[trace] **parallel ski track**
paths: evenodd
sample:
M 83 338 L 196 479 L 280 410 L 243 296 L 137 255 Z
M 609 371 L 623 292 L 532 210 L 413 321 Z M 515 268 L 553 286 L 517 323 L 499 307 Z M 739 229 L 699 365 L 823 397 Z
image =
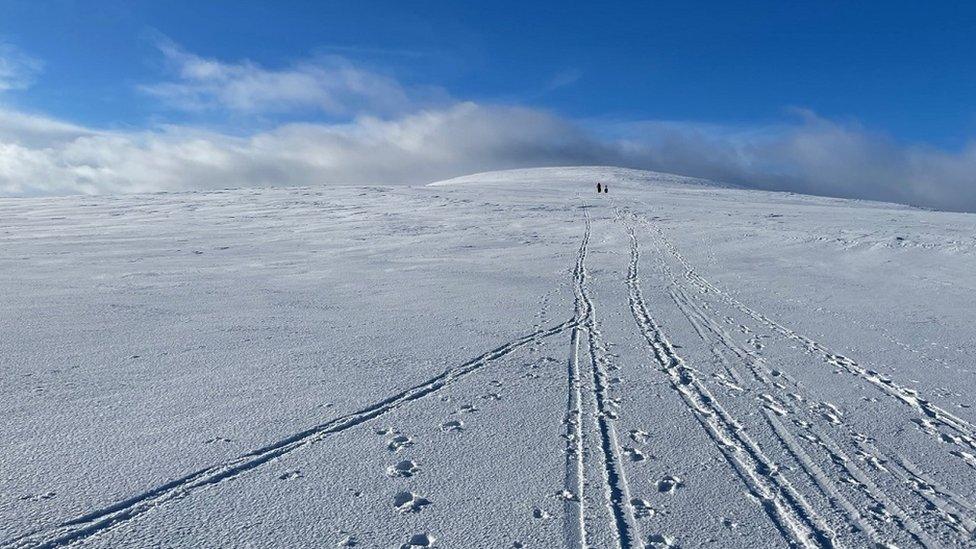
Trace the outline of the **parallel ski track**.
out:
M 585 264 L 586 251 L 590 236 L 591 224 L 588 211 L 584 209 L 585 233 L 574 273 L 577 315 L 580 320 L 579 330 L 585 332 L 589 354 L 589 377 L 592 381 L 591 396 L 593 402 L 592 419 L 599 435 L 599 449 L 602 460 L 607 503 L 612 519 L 612 527 L 618 547 L 625 549 L 640 545 L 640 535 L 630 503 L 630 492 L 624 469 L 619 442 L 613 420 L 616 414 L 610 409 L 608 379 L 605 362 L 605 349 L 596 322 L 594 305 L 589 294 L 589 279 Z
M 714 285 L 692 268 L 670 241 L 665 238 L 663 232 L 658 228 L 658 233 L 665 248 L 685 268 L 685 277 L 691 282 L 707 292 L 712 292 L 730 305 L 764 325 L 775 333 L 800 343 L 808 350 L 821 356 L 826 363 L 843 370 L 872 385 L 885 394 L 912 408 L 928 422 L 950 432 L 946 434 L 935 428 L 927 432 L 945 442 L 953 443 L 970 451 L 976 451 L 976 426 L 924 398 L 916 391 L 900 385 L 889 377 L 860 365 L 854 360 L 838 353 L 834 353 L 823 344 L 799 333 L 773 320 L 762 313 L 751 308 Z
M 566 457 L 564 483 L 565 535 L 566 547 L 571 547 L 578 544 L 581 549 L 590 548 L 588 533 L 586 527 L 585 492 L 585 453 L 582 411 L 583 407 L 582 382 L 579 353 L 581 328 L 578 323 L 571 329 L 570 348 L 567 366 L 567 399 L 565 420 Z M 575 318 L 582 321 L 588 313 L 579 297 L 577 282 L 583 269 L 589 237 L 589 224 L 587 223 L 573 270 L 575 301 Z
M 582 319 L 575 317 L 557 325 L 527 334 L 484 353 L 479 356 L 410 388 L 373 404 L 359 411 L 331 420 L 225 462 L 206 468 L 158 486 L 150 490 L 103 508 L 69 520 L 49 529 L 37 531 L 8 541 L 0 545 L 3 549 L 26 548 L 50 548 L 73 544 L 91 536 L 111 530 L 163 505 L 175 502 L 194 492 L 246 473 L 295 450 L 305 447 L 384 415 L 409 403 L 423 398 L 534 341 L 556 335 L 579 326 Z
M 818 414 L 817 403 L 804 395 L 798 383 L 783 372 L 772 370 L 762 358 L 738 345 L 704 309 L 695 305 L 661 255 L 660 260 L 675 289 L 671 293 L 672 298 L 694 327 L 703 340 L 711 340 L 703 332 L 702 327 L 711 332 L 715 338 L 751 370 L 754 379 L 771 391 L 780 394 L 779 399 L 765 393 L 770 405 L 764 410 L 768 421 L 784 444 L 811 476 L 820 489 L 845 510 L 852 521 L 874 540 L 876 535 L 873 527 L 865 527 L 865 517 L 837 492 L 837 486 L 825 478 L 821 470 L 812 463 L 777 417 L 784 411 L 791 413 L 790 422 L 807 433 L 802 438 L 814 443 L 827 454 L 830 463 L 841 466 L 850 477 L 856 480 L 865 494 L 887 511 L 922 546 L 935 548 L 939 545 L 916 520 L 873 482 L 862 468 L 811 420 Z M 935 525 L 958 535 L 957 541 L 970 542 L 976 529 L 976 505 L 943 487 L 922 473 L 908 459 L 889 451 L 882 451 L 883 445 L 860 433 L 839 417 L 835 417 L 837 428 L 843 430 L 860 458 L 873 465 L 875 470 L 889 474 L 914 496 L 922 500 L 921 512 L 935 515 Z M 686 278 L 693 283 L 701 280 L 657 229 L 659 238 L 686 270 Z M 703 288 L 700 282 L 695 284 L 704 294 L 723 295 L 712 285 Z M 805 406 L 802 411 L 793 401 Z M 646 219 L 643 224 L 651 225 Z
M 585 465 L 584 446 L 582 426 L 582 406 L 581 377 L 579 363 L 580 330 L 578 326 L 572 329 L 567 370 L 567 407 L 565 420 L 566 456 L 564 484 L 564 508 L 566 512 L 565 535 L 566 547 L 571 547 L 578 544 L 581 549 L 588 549 L 589 543 L 586 528 L 584 498 Z
M 768 409 L 776 413 L 777 409 L 790 412 L 790 422 L 807 433 L 805 439 L 813 442 L 827 454 L 830 463 L 838 464 L 863 486 L 868 496 L 886 509 L 923 546 L 938 545 L 917 521 L 882 490 L 871 481 L 865 471 L 855 465 L 859 460 L 853 459 L 816 424 L 823 405 L 808 396 L 796 380 L 784 372 L 770 368 L 766 361 L 738 345 L 731 336 L 722 329 L 720 324 L 695 305 L 691 298 L 679 286 L 672 295 L 681 310 L 691 319 L 695 317 L 752 372 L 755 380 L 772 393 L 779 394 L 778 399 L 766 394 L 769 399 Z M 920 514 L 934 514 L 935 524 L 965 540 L 971 540 L 976 527 L 973 515 L 975 506 L 964 498 L 949 491 L 918 472 L 918 468 L 908 460 L 890 451 L 884 451 L 882 445 L 856 430 L 839 414 L 834 414 L 832 423 L 853 446 L 858 457 L 871 464 L 879 473 L 887 473 L 894 477 L 896 484 L 921 500 Z M 679 282 L 671 275 L 675 286 Z
M 869 525 L 866 518 L 841 492 L 839 488 L 810 457 L 801 447 L 779 417 L 789 414 L 789 422 L 806 433 L 806 440 L 811 441 L 828 456 L 828 463 L 843 470 L 850 478 L 855 479 L 863 494 L 887 512 L 923 547 L 935 547 L 939 544 L 930 537 L 916 520 L 873 482 L 861 467 L 812 420 L 818 412 L 815 403 L 804 395 L 798 384 L 784 373 L 778 372 L 774 375 L 762 359 L 756 358 L 740 347 L 710 318 L 693 304 L 688 296 L 678 289 L 670 294 L 678 307 L 690 320 L 694 318 L 712 332 L 717 340 L 748 366 L 755 380 L 768 392 L 760 396 L 765 405 L 763 412 L 768 422 L 786 449 L 797 461 L 828 500 L 839 506 L 852 522 L 858 526 L 875 543 L 881 543 L 875 528 Z M 932 504 L 936 501 L 934 497 L 919 491 L 915 493 Z M 886 457 L 879 453 L 869 454 L 887 462 Z M 805 406 L 803 410 L 793 403 L 797 400 Z M 950 528 L 956 531 L 956 524 L 949 523 Z
M 813 481 L 818 490 L 835 506 L 839 506 L 848 519 L 867 535 L 872 542 L 877 543 L 878 537 L 874 528 L 823 470 L 803 449 L 774 413 L 766 413 L 765 417 L 771 428 L 800 466 Z M 716 339 L 740 359 L 740 347 L 731 345 L 721 328 L 715 326 L 714 321 L 684 295 L 680 286 L 669 267 L 659 255 L 658 259 L 663 270 L 672 283 L 671 298 L 704 342 L 713 344 Z M 772 391 L 774 385 L 765 373 L 758 371 L 754 362 L 746 363 L 755 379 L 766 390 Z M 767 401 L 767 406 L 762 412 L 770 412 L 771 408 L 782 410 L 788 407 L 788 399 L 780 398 L 771 403 Z M 737 377 L 738 389 L 744 392 L 746 383 Z M 716 353 L 722 361 L 727 363 L 725 355 L 716 349 Z M 735 371 L 730 363 L 725 366 L 730 371 Z M 763 397 L 772 398 L 764 393 Z M 710 337 L 709 332 L 715 336 Z
M 629 232 L 631 243 L 631 260 L 627 278 L 632 313 L 640 331 L 647 342 L 652 356 L 667 375 L 671 385 L 695 416 L 754 496 L 759 500 L 779 531 L 789 543 L 811 548 L 835 546 L 835 535 L 762 450 L 744 431 L 739 423 L 726 411 L 703 383 L 696 378 L 696 372 L 685 364 L 659 325 L 649 312 L 641 290 L 639 273 L 640 251 L 635 231 L 631 228 Z
M 908 406 L 923 418 L 918 421 L 924 432 L 943 442 L 957 446 L 961 449 L 949 453 L 962 459 L 971 467 L 976 468 L 976 426 L 933 403 L 914 390 L 901 385 L 891 378 L 861 365 L 852 359 L 832 351 L 823 344 L 799 333 L 773 320 L 766 315 L 746 305 L 731 295 L 715 286 L 696 271 L 665 236 L 661 229 L 642 217 L 644 223 L 655 229 L 664 247 L 684 268 L 686 278 L 705 292 L 711 292 L 733 307 L 764 325 L 774 333 L 800 343 L 810 352 L 817 354 L 828 364 L 840 369 L 873 386 L 886 395 Z

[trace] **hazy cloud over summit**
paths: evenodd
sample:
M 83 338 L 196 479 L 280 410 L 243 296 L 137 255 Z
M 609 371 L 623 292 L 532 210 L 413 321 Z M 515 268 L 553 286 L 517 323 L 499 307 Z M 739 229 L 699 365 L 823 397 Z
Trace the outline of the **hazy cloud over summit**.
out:
M 853 123 L 828 120 L 807 111 L 796 111 L 777 124 L 732 127 L 676 121 L 578 121 L 537 108 L 455 99 L 437 86 L 414 86 L 340 56 L 313 57 L 272 69 L 250 60 L 227 61 L 196 55 L 166 39 L 158 44 L 168 71 L 159 82 L 138 84 L 138 91 L 168 107 L 187 112 L 222 112 L 239 117 L 275 113 L 308 114 L 306 122 L 266 123 L 243 134 L 205 123 L 155 124 L 144 129 L 107 129 L 84 126 L 11 107 L 0 109 L 0 195 L 17 196 L 52 194 L 133 192 L 251 186 L 353 184 L 417 184 L 477 171 L 536 166 L 612 164 L 716 179 L 756 188 L 895 201 L 946 209 L 976 210 L 976 143 L 955 152 L 903 143 Z M 40 62 L 16 50 L 0 48 L 0 89 L 9 93 L 28 86 L 41 68 Z M 582 76 L 576 71 L 558 80 L 558 87 L 569 86 Z

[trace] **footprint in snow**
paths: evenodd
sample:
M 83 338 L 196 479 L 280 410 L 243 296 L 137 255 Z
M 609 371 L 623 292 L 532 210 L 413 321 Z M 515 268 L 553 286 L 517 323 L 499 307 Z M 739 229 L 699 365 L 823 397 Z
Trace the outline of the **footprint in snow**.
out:
M 538 519 L 549 519 L 552 515 L 546 511 L 535 506 L 532 511 L 533 518 Z
M 652 534 L 648 537 L 647 546 L 653 548 L 670 548 L 677 547 L 676 540 L 672 537 L 661 534 Z
M 388 441 L 387 448 L 392 452 L 396 452 L 404 448 L 408 447 L 413 446 L 413 440 L 409 437 L 405 435 L 396 435 Z
M 461 413 L 472 413 L 478 411 L 478 410 L 474 405 L 468 404 L 464 404 L 459 408 L 458 412 Z
M 431 504 L 432 502 L 425 498 L 411 492 L 405 491 L 404 492 L 400 492 L 394 496 L 394 507 L 401 512 L 406 513 L 416 513 L 422 510 L 426 506 Z
M 878 518 L 886 522 L 890 520 L 891 516 L 887 509 L 883 505 L 879 504 L 875 504 L 868 507 L 868 511 Z
M 56 492 L 50 491 L 45 493 L 37 494 L 32 494 L 21 496 L 19 499 L 22 501 L 38 501 L 51 499 L 56 496 Z
M 221 437 L 215 437 L 204 441 L 205 444 L 228 443 L 233 442 L 232 440 L 227 438 Z
M 634 498 L 629 502 L 634 511 L 634 515 L 639 518 L 655 516 L 656 512 L 651 506 L 650 502 L 641 498 Z
M 489 400 L 499 401 L 502 400 L 502 396 L 498 393 L 495 393 L 491 392 L 481 396 L 482 399 Z
M 441 424 L 440 429 L 446 432 L 458 432 L 463 430 L 463 422 L 460 420 L 450 420 Z
M 412 535 L 408 542 L 402 545 L 401 544 L 401 549 L 409 549 L 413 547 L 432 547 L 437 538 L 428 533 L 420 533 Z
M 630 439 L 635 442 L 641 444 L 646 444 L 650 439 L 650 434 L 643 430 L 638 429 L 634 429 L 629 432 Z
M 291 470 L 285 472 L 278 476 L 278 480 L 288 480 L 298 478 L 303 478 L 303 475 L 300 470 Z
M 640 450 L 636 448 L 630 447 L 624 447 L 623 450 L 624 453 L 630 461 L 635 462 L 641 462 L 646 460 L 647 456 Z
M 577 495 L 568 490 L 563 490 L 556 493 L 555 497 L 564 501 L 578 501 Z
M 683 487 L 684 485 L 683 481 L 679 478 L 674 476 L 667 476 L 657 482 L 657 488 L 660 493 L 673 493 L 679 488 Z
M 393 477 L 397 477 L 408 478 L 413 476 L 420 471 L 418 464 L 411 460 L 404 460 L 390 466 L 387 470 L 388 474 Z

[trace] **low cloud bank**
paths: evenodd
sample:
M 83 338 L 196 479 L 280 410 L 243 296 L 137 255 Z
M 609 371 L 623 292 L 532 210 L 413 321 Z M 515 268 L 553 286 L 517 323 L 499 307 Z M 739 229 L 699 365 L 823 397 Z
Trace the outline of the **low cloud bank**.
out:
M 458 101 L 436 88 L 409 87 L 338 58 L 321 58 L 271 70 L 247 61 L 229 63 L 195 56 L 164 40 L 159 46 L 173 74 L 172 80 L 139 87 L 174 108 L 263 114 L 312 110 L 343 122 L 289 123 L 239 136 L 189 125 L 162 126 L 140 131 L 115 131 L 84 127 L 41 115 L 0 108 L 0 196 L 119 193 L 239 187 L 350 184 L 419 184 L 474 172 L 523 167 L 604 164 L 656 170 L 726 181 L 748 187 L 843 197 L 893 201 L 950 210 L 976 211 L 976 142 L 954 152 L 900 143 L 854 124 L 827 120 L 799 110 L 791 123 L 744 128 L 676 122 L 582 123 L 532 108 Z M 0 88 L 25 87 L 39 63 L 19 54 L 16 59 L 0 50 Z
M 0 194 L 11 196 L 84 193 L 88 194 L 258 186 L 282 186 L 372 183 L 417 184 L 465 173 L 503 168 L 620 161 L 613 146 L 595 140 L 577 126 L 553 116 L 530 109 L 462 103 L 438 110 L 423 111 L 391 120 L 363 116 L 344 124 L 289 124 L 242 138 L 180 125 L 142 132 L 111 132 L 71 126 L 47 118 L 0 112 Z
M 949 152 L 927 147 L 901 144 L 882 134 L 871 132 L 856 124 L 844 124 L 824 119 L 806 111 L 798 111 L 798 121 L 791 124 L 753 128 L 726 128 L 676 123 L 651 123 L 628 125 L 629 132 L 637 137 L 622 140 L 623 146 L 646 167 L 740 184 L 746 187 L 840 197 L 889 201 L 949 210 L 976 211 L 976 142 L 971 142 L 959 152 Z
M 808 116 L 793 125 L 734 130 L 692 124 L 649 122 L 618 127 L 612 137 L 548 113 L 526 108 L 462 103 L 388 119 L 363 116 L 342 124 L 289 124 L 242 137 L 177 125 L 139 132 L 104 131 L 19 112 L 0 112 L 0 194 L 10 196 L 117 193 L 237 187 L 376 183 L 383 184 L 417 184 L 478 171 L 537 166 L 610 164 L 649 169 L 727 181 L 749 187 L 843 197 L 893 201 L 950 210 L 976 211 L 976 143 L 957 153 L 900 144 L 861 128 Z

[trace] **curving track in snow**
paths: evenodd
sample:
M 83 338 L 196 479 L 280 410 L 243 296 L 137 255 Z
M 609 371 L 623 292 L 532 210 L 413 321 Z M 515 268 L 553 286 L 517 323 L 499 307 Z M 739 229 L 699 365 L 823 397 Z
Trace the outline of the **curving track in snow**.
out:
M 616 169 L 557 169 L 473 176 L 429 189 L 351 189 L 331 198 L 309 190 L 267 191 L 264 206 L 250 206 L 240 195 L 146 198 L 142 209 L 118 200 L 7 206 L 5 273 L 17 274 L 32 257 L 36 287 L 7 285 L 16 343 L 3 342 L 6 359 L 34 370 L 5 370 L 7 401 L 38 402 L 55 388 L 96 428 L 28 404 L 3 408 L 21 427 L 9 431 L 0 503 L 4 549 L 59 546 L 299 544 L 323 541 L 330 546 L 639 548 L 646 547 L 976 547 L 976 427 L 972 410 L 976 387 L 962 330 L 973 313 L 949 309 L 939 292 L 964 302 L 967 282 L 932 269 L 886 273 L 889 285 L 937 281 L 907 309 L 874 301 L 863 305 L 893 312 L 891 323 L 835 299 L 818 309 L 803 304 L 827 288 L 852 301 L 867 285 L 843 286 L 862 261 L 904 267 L 945 262 L 946 273 L 964 272 L 976 247 L 957 234 L 935 231 L 941 215 L 899 207 L 738 191 L 690 179 Z M 102 469 L 96 460 L 75 459 L 87 469 L 81 480 L 61 481 L 40 455 L 81 456 L 105 434 L 106 399 L 150 397 L 182 374 L 139 367 L 128 341 L 162 349 L 156 368 L 210 352 L 155 316 L 120 343 L 74 327 L 111 291 L 130 289 L 133 303 L 118 304 L 123 320 L 166 311 L 158 281 L 174 281 L 168 300 L 187 292 L 172 323 L 183 323 L 226 284 L 249 294 L 238 310 L 224 318 L 225 295 L 194 329 L 216 325 L 233 336 L 218 351 L 240 358 L 232 383 L 253 384 L 251 415 L 217 418 L 216 424 L 264 433 L 220 455 L 211 442 L 238 444 L 218 429 L 170 437 L 154 448 L 181 443 L 200 465 L 160 467 L 148 450 L 129 444 Z M 67 357 L 97 357 L 77 373 L 17 343 L 38 328 L 38 314 L 76 338 L 52 347 Z M 134 371 L 146 379 L 141 397 L 122 383 L 92 397 L 85 382 L 104 370 L 110 378 Z M 88 284 L 109 290 L 78 297 L 89 308 L 67 309 L 70 324 L 56 325 L 67 291 Z M 248 234 L 241 258 L 210 258 L 230 246 L 198 243 Z M 112 467 L 143 480 L 103 493 L 84 483 L 111 482 Z M 830 232 L 853 211 L 880 228 Z M 272 349 L 277 334 L 261 339 L 263 324 L 276 322 L 294 347 Z M 289 381 L 301 407 L 279 397 L 254 397 Z M 73 263 L 59 246 L 68 237 L 93 254 Z M 235 356 L 234 344 L 270 352 L 264 361 Z M 200 227 L 170 226 L 188 211 L 200 212 Z M 587 195 L 596 180 L 610 181 L 613 196 Z M 171 390 L 179 411 L 196 410 L 191 398 Z M 937 328 L 899 318 L 921 310 Z M 290 367 L 309 353 L 322 353 L 311 368 Z M 165 432 L 173 416 L 162 415 L 146 432 Z M 328 410 L 341 395 L 354 402 L 342 412 Z M 794 277 L 779 285 L 775 265 L 786 271 Z M 748 245 L 759 265 L 737 254 Z M 117 270 L 92 271 L 106 261 Z M 523 306 L 535 298 L 542 311 Z

